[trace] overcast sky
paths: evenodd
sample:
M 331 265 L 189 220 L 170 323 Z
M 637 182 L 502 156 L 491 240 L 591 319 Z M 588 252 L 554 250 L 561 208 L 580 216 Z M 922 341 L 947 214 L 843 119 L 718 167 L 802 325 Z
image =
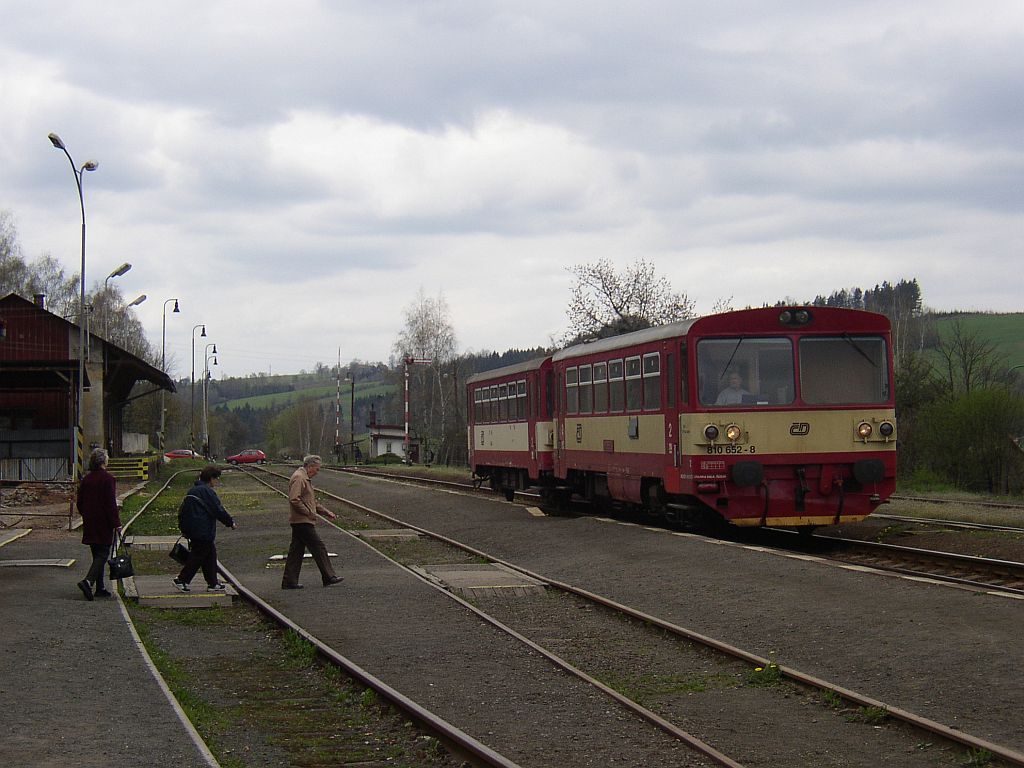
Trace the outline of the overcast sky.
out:
M 46 136 L 58 132 L 78 165 L 95 158 L 101 167 L 85 177 L 90 287 L 125 260 L 134 268 L 116 281 L 126 299 L 148 294 L 138 314 L 159 351 L 165 298 L 180 298 L 181 315 L 167 314 L 167 347 L 172 376 L 190 375 L 193 326 L 203 322 L 220 355 L 217 376 L 293 372 L 322 363 L 387 360 L 407 308 L 420 292 L 445 297 L 462 351 L 541 346 L 565 332 L 572 266 L 607 258 L 621 267 L 645 257 L 704 313 L 731 296 L 734 308 L 917 277 L 930 308 L 1020 311 L 1024 278 L 1024 4 L 1019 0 L 661 2 L 428 0 L 175 2 L 0 0 L 0 209 L 12 213 L 26 257 L 50 253 L 77 274 L 80 257 L 80 210 L 71 167 Z

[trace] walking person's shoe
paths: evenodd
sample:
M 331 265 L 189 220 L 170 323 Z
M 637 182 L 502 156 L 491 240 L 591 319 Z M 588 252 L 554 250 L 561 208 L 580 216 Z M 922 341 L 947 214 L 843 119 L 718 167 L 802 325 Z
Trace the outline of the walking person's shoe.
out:
M 336 576 L 324 581 L 323 586 L 326 587 L 341 583 L 344 579 L 340 576 Z
M 304 588 L 302 584 L 285 584 L 283 583 L 281 587 L 284 590 L 296 590 Z
M 182 592 L 190 592 L 189 584 L 183 581 L 179 578 L 175 577 L 173 580 L 173 583 L 176 588 Z
M 226 589 L 226 584 L 218 582 L 214 584 L 207 586 L 207 591 L 218 592 L 224 592 Z
M 93 593 L 95 597 L 111 597 L 112 593 L 104 588 L 99 586 Z
M 77 583 L 78 588 L 82 591 L 87 601 L 93 601 L 94 598 L 92 589 L 90 584 L 88 580 L 83 579 L 83 580 Z

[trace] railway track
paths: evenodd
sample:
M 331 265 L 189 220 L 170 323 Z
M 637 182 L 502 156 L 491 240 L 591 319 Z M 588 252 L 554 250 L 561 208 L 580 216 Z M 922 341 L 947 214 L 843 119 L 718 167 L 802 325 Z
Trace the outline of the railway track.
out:
M 888 544 L 820 535 L 815 535 L 812 539 L 827 548 L 840 547 L 830 557 L 847 563 L 985 590 L 1024 597 L 1024 563 Z
M 313 646 L 320 657 L 342 672 L 347 678 L 372 691 L 419 726 L 422 730 L 443 742 L 452 754 L 476 768 L 519 768 L 518 764 L 510 760 L 404 695 L 354 663 L 319 639 L 244 585 L 222 562 L 218 562 L 219 571 L 243 599 L 282 629 L 293 633 Z M 194 471 L 184 470 L 173 474 L 166 481 L 123 526 L 124 533 L 129 533 L 133 524 L 168 490 L 177 476 L 181 474 L 193 475 Z M 303 724 L 300 731 L 308 729 L 308 724 Z
M 362 513 L 375 516 L 393 526 L 407 527 L 448 547 L 454 547 L 476 557 L 519 572 L 560 591 L 569 601 L 580 601 L 607 611 L 609 625 L 625 620 L 634 623 L 638 631 L 667 633 L 678 643 L 688 646 L 697 646 L 745 667 L 748 675 L 757 677 L 775 676 L 805 693 L 810 690 L 834 707 L 877 715 L 900 723 L 914 732 L 960 745 L 976 754 L 993 756 L 1009 765 L 1024 765 L 1024 755 L 1014 750 L 965 734 L 960 730 L 917 715 L 765 658 L 566 583 L 553 580 L 421 527 L 411 526 L 394 517 L 318 488 L 319 493 Z M 673 719 L 671 712 L 655 713 L 579 668 L 577 659 L 567 660 L 545 647 L 544 632 L 536 642 L 509 625 L 525 619 L 506 606 L 468 606 L 484 619 L 493 622 L 521 641 L 526 642 L 567 671 L 577 674 L 623 706 L 698 749 L 705 743 L 702 738 L 669 730 Z M 558 626 L 554 636 L 561 639 L 555 644 L 566 647 L 585 643 L 574 635 L 572 621 Z M 759 711 L 776 711 L 781 704 L 772 698 L 777 692 L 769 689 L 754 707 Z M 719 765 L 735 765 L 724 755 L 704 752 Z M 629 677 L 623 671 L 603 669 L 604 676 Z M 615 631 L 605 626 L 599 633 L 603 637 L 615 637 Z M 578 614 L 579 610 L 565 605 L 560 610 L 568 615 Z M 604 664 L 619 664 L 622 660 L 610 660 L 606 655 L 601 657 Z M 583 656 L 590 656 L 601 651 L 591 647 Z M 790 731 L 794 739 L 801 728 L 793 726 Z M 534 613 L 527 621 L 528 626 L 537 620 Z M 430 482 L 416 477 L 416 483 Z M 283 481 L 280 476 L 269 484 Z
M 1007 594 L 1024 596 L 1024 563 L 1000 559 L 989 558 L 824 535 L 813 535 L 810 540 L 817 543 L 814 552 L 841 562 L 917 577 Z M 873 518 L 887 519 L 912 525 L 938 525 L 955 529 L 997 531 L 1024 534 L 1024 528 L 895 515 L 877 514 Z M 431 487 L 478 493 L 480 488 L 471 484 L 437 480 L 422 477 L 347 468 L 343 471 L 364 476 L 398 480 Z M 766 532 L 770 542 L 787 537 L 785 533 L 774 530 Z M 1024 510 L 1014 505 L 993 503 L 989 506 Z M 803 536 L 794 547 L 804 551 L 807 539 Z M 539 499 L 536 494 L 522 493 L 522 498 Z M 927 501 L 922 497 L 899 497 L 906 500 Z

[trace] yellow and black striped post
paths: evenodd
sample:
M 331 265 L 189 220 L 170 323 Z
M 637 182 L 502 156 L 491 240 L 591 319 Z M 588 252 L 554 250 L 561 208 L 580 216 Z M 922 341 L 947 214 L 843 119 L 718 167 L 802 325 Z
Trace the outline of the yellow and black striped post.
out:
M 76 439 L 75 480 L 80 480 L 84 475 L 85 460 L 84 455 L 85 450 L 84 443 L 84 433 L 79 424 L 75 428 Z

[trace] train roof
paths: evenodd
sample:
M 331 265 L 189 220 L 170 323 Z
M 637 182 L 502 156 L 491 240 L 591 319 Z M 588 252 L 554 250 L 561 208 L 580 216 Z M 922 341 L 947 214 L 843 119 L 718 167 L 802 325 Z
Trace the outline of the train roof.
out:
M 837 332 L 841 330 L 878 331 L 889 330 L 889 321 L 885 315 L 858 309 L 838 308 L 811 306 L 786 306 L 745 309 L 688 319 L 607 338 L 577 344 L 558 351 L 551 357 L 555 361 L 616 350 L 660 340 L 685 336 L 693 329 L 701 333 L 761 333 L 772 329 L 778 330 L 778 317 L 783 311 L 808 310 L 813 320 L 807 327 L 822 332 Z
M 488 380 L 509 376 L 530 371 L 537 370 L 543 366 L 545 362 L 551 360 L 550 356 L 543 356 L 519 363 L 510 365 L 473 374 L 467 380 L 467 384 L 471 384 L 479 381 Z
M 552 359 L 556 361 L 577 356 L 603 352 L 653 341 L 685 335 L 693 324 L 700 318 L 689 319 L 606 338 L 577 344 L 559 351 L 554 354 Z

